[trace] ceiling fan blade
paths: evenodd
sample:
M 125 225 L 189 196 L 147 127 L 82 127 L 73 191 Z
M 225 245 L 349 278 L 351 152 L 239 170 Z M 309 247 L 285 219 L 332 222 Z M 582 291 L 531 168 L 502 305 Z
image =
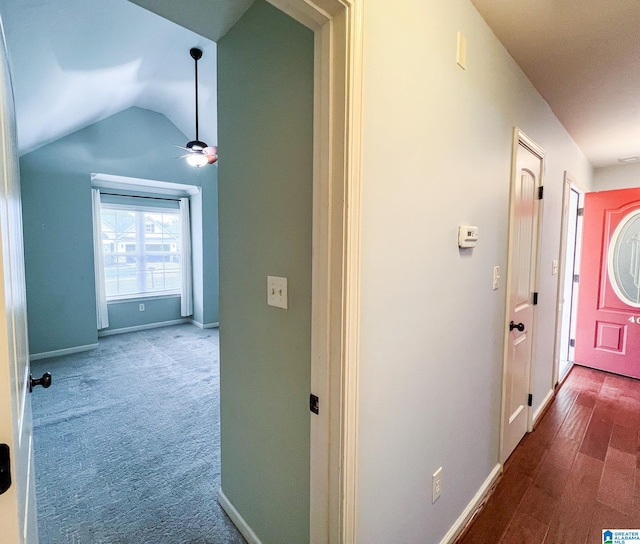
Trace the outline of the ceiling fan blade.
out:
M 203 149 L 204 154 L 209 155 L 217 156 L 218 150 L 217 146 L 208 146 Z
M 217 156 L 213 155 L 206 155 L 208 163 L 209 164 L 214 164 L 218 160 Z
M 192 155 L 192 153 L 188 153 L 178 157 L 175 157 L 175 159 L 182 159 L 188 157 Z
M 174 146 L 187 151 L 194 152 L 191 149 L 181 145 L 175 144 L 173 144 Z

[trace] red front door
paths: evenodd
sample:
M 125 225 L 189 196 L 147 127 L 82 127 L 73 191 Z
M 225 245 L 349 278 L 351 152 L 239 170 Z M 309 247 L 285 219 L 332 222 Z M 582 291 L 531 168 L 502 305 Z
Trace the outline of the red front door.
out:
M 623 375 L 640 378 L 640 188 L 589 193 L 585 194 L 583 243 L 579 283 L 579 296 L 575 354 L 575 363 Z

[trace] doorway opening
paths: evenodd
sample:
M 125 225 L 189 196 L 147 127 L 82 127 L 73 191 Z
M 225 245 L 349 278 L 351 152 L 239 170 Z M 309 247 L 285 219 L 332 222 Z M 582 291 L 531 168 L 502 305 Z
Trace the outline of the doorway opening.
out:
M 558 346 L 556 356 L 556 375 L 555 384 L 562 382 L 566 377 L 574 362 L 575 337 L 578 303 L 579 274 L 582 239 L 582 223 L 584 204 L 584 192 L 569 174 L 565 171 L 563 206 L 562 236 L 561 241 L 561 280 L 559 284 Z

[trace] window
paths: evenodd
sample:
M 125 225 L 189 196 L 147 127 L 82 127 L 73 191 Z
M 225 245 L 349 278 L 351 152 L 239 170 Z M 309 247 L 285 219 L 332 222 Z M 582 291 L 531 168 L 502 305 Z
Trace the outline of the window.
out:
M 180 294 L 182 278 L 181 267 L 181 226 L 179 209 L 157 208 L 145 205 L 134 205 L 110 204 L 102 202 L 101 207 L 101 217 L 106 295 L 108 300 L 162 294 Z

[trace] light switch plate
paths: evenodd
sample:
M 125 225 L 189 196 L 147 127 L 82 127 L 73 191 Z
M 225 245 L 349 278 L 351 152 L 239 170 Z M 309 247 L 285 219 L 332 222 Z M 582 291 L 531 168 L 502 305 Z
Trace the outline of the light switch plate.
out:
M 492 283 L 493 290 L 498 290 L 500 286 L 500 277 L 501 279 L 500 271 L 500 267 L 498 266 L 494 266 L 493 271 L 493 285 Z
M 558 273 L 558 269 L 559 265 L 558 260 L 554 259 L 552 262 L 552 275 L 557 275 Z
M 267 305 L 287 309 L 288 309 L 288 305 L 287 278 L 272 276 L 267 276 Z

